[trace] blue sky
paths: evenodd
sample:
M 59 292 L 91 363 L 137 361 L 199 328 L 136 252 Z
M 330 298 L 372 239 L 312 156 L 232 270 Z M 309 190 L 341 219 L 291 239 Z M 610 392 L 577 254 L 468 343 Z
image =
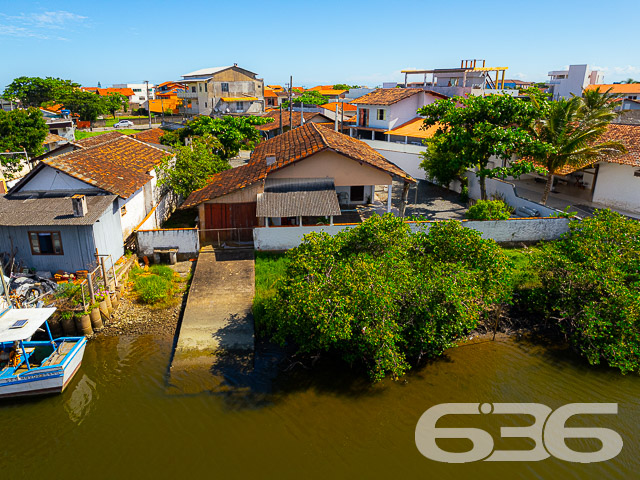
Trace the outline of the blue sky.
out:
M 264 78 L 266 84 L 284 84 L 292 74 L 296 85 L 308 87 L 319 84 L 347 83 L 374 86 L 404 78 L 399 71 L 405 68 L 442 68 L 458 66 L 462 58 L 484 58 L 489 66 L 508 66 L 507 77 L 539 81 L 547 80 L 547 72 L 583 62 L 604 70 L 606 83 L 631 77 L 640 80 L 640 37 L 625 19 L 637 10 L 637 0 L 598 2 L 564 0 L 528 2 L 429 1 L 407 2 L 355 1 L 289 2 L 244 0 L 239 2 L 227 1 L 146 2 L 142 1 L 112 2 L 64 1 L 47 2 L 0 0 L 0 90 L 17 76 L 53 76 L 72 79 L 86 86 L 95 86 L 99 80 L 103 87 L 116 83 L 177 80 L 181 74 L 201 68 L 237 63 Z

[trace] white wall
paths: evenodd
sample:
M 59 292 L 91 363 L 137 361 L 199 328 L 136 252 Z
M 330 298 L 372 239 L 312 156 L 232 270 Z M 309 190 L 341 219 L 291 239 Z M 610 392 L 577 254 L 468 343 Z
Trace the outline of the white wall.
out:
M 497 221 L 461 221 L 464 227 L 473 229 L 482 233 L 482 237 L 486 239 L 492 239 L 500 243 L 536 242 L 543 240 L 555 240 L 568 231 L 569 220 L 565 218 L 523 218 Z M 353 228 L 358 224 L 350 224 L 348 225 L 291 227 L 259 227 L 254 229 L 254 245 L 257 250 L 287 250 L 298 246 L 301 242 L 304 235 L 313 232 L 325 232 L 331 235 L 335 235 L 341 230 Z M 436 222 L 408 222 L 412 231 L 427 230 Z
M 89 184 L 74 178 L 60 171 L 48 166 L 44 166 L 41 170 L 24 185 L 19 191 L 23 192 L 34 191 L 70 191 L 77 192 L 98 191 L 99 189 Z
M 178 253 L 188 255 L 196 255 L 200 248 L 198 228 L 188 228 L 186 229 L 172 229 L 150 230 L 137 230 L 138 256 L 151 256 L 154 252 L 154 248 L 178 248 Z
M 408 144 L 382 141 L 378 140 L 367 140 L 363 139 L 361 141 L 372 147 L 389 161 L 401 168 L 415 179 L 426 180 L 426 176 L 424 170 L 420 169 L 419 166 L 422 160 L 420 153 L 426 151 L 426 146 L 420 146 Z
M 635 213 L 640 213 L 640 177 L 634 176 L 634 172 L 640 169 L 629 165 L 623 165 L 612 163 L 600 163 L 594 192 L 592 202 L 598 203 Z
M 123 233 L 123 239 L 126 239 L 141 222 L 147 214 L 145 208 L 144 187 L 138 190 L 126 200 L 119 198 L 119 207 L 126 206 L 126 214 L 121 216 L 121 221 Z

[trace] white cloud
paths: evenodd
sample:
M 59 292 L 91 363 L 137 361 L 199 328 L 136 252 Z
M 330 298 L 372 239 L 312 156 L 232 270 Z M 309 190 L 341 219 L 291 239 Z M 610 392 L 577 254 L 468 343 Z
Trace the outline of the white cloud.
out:
M 88 18 L 74 13 L 63 11 L 45 11 L 45 12 L 25 14 L 13 15 L 0 14 L 0 20 L 4 20 L 0 25 L 0 36 L 32 38 L 47 40 L 58 40 L 67 41 L 67 38 L 61 37 L 54 33 L 62 29 L 68 29 L 70 24 L 76 24 Z

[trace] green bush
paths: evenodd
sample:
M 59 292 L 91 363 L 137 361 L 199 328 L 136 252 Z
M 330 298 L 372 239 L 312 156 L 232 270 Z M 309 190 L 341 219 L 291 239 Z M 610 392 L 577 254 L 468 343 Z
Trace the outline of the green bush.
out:
M 276 294 L 266 301 L 265 314 L 260 325 L 274 341 L 283 344 L 290 342 L 297 347 L 299 353 L 333 352 L 350 363 L 363 363 L 373 379 L 378 380 L 391 373 L 395 378 L 405 373 L 413 359 L 436 357 L 451 346 L 497 304 L 510 299 L 508 279 L 509 262 L 495 242 L 482 239 L 479 233 L 462 227 L 458 221 L 443 222 L 432 225 L 428 233 L 420 232 L 414 234 L 403 220 L 390 215 L 372 217 L 356 227 L 333 236 L 323 233 L 314 233 L 305 236 L 301 245 L 287 253 L 286 274 L 277 286 Z
M 150 304 L 156 304 L 167 300 L 172 292 L 173 286 L 171 281 L 157 275 L 139 275 L 134 282 L 134 288 L 140 299 L 143 303 Z
M 536 290 L 541 310 L 540 314 L 555 320 L 560 331 L 567 336 L 574 349 L 587 358 L 591 364 L 605 363 L 624 372 L 640 372 L 640 222 L 626 218 L 609 210 L 597 211 L 594 217 L 570 222 L 570 232 L 561 239 L 541 246 L 534 258 L 534 264 L 540 277 L 542 287 Z
M 472 220 L 502 220 L 510 218 L 511 214 L 513 211 L 512 207 L 500 200 L 479 200 L 472 206 L 471 206 L 466 214 L 466 218 Z

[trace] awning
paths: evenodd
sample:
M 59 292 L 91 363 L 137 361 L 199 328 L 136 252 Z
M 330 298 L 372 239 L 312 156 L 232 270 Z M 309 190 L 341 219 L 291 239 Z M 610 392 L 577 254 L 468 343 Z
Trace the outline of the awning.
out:
M 412 137 L 426 139 L 431 138 L 440 127 L 439 124 L 427 127 L 427 129 L 422 129 L 424 118 L 420 117 L 417 117 L 391 130 L 386 131 L 383 133 L 387 134 Z
M 256 101 L 259 99 L 256 97 L 221 97 L 221 101 L 226 102 L 237 102 L 252 101 Z
M 0 342 L 9 342 L 25 340 L 31 337 L 45 322 L 53 313 L 57 309 L 53 308 L 29 308 L 17 309 L 11 308 L 3 313 L 0 317 Z
M 258 194 L 256 217 L 277 217 L 318 216 L 337 216 L 341 214 L 333 179 L 266 179 L 264 193 Z

